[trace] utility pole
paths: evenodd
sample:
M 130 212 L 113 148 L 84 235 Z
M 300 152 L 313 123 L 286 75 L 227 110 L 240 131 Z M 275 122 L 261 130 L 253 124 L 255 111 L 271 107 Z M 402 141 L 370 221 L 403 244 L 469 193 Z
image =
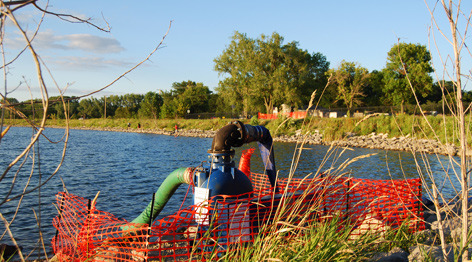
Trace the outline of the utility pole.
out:
M 104 117 L 106 120 L 106 109 L 107 105 L 106 100 L 106 95 L 105 97 L 104 110 Z

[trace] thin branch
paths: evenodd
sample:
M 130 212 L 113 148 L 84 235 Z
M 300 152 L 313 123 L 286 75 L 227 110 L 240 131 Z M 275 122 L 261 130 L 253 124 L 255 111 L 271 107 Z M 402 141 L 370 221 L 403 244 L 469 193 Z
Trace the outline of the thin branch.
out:
M 32 4 L 40 11 L 47 14 L 55 16 L 61 19 L 62 20 L 72 23 L 84 23 L 89 25 L 101 31 L 108 32 L 110 32 L 110 28 L 108 22 L 104 19 L 108 27 L 107 28 L 103 28 L 98 26 L 91 22 L 89 21 L 92 19 L 83 19 L 73 15 L 60 13 L 51 12 L 38 6 L 35 0 Z

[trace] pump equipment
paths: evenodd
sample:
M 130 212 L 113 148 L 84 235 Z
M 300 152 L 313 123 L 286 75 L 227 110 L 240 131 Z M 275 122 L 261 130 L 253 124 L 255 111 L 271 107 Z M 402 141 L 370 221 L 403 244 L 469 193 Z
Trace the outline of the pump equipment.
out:
M 201 166 L 197 168 L 181 168 L 174 171 L 167 177 L 157 191 L 153 200 L 146 208 L 132 223 L 143 224 L 151 224 L 161 211 L 169 199 L 178 187 L 183 183 L 195 186 L 194 201 L 194 205 L 200 205 L 209 199 L 220 195 L 231 196 L 235 196 L 245 194 L 251 194 L 253 187 L 250 180 L 243 172 L 236 168 L 233 159 L 235 152 L 233 147 L 238 147 L 257 140 L 265 169 L 272 187 L 276 191 L 276 170 L 273 150 L 272 145 L 273 141 L 271 136 L 269 130 L 262 126 L 245 125 L 239 121 L 235 121 L 218 130 L 212 142 L 211 149 L 208 150 L 210 167 Z M 197 213 L 195 220 L 198 224 L 207 225 L 209 222 L 209 215 L 205 208 L 201 208 Z

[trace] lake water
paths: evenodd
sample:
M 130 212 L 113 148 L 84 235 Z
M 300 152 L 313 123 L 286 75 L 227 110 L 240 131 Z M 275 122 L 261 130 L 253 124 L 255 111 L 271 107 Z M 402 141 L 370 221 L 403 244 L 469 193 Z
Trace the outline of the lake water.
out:
M 29 194 L 22 200 L 20 209 L 11 227 L 17 242 L 28 252 L 38 247 L 39 233 L 34 211 L 40 215 L 41 227 L 48 251 L 55 230 L 52 226 L 52 218 L 58 214 L 54 205 L 56 192 L 63 191 L 63 182 L 70 193 L 86 198 L 92 198 L 100 191 L 97 203 L 98 208 L 130 221 L 140 214 L 167 175 L 177 168 L 197 166 L 208 159 L 207 151 L 211 145 L 212 139 L 204 138 L 178 137 L 150 134 L 79 130 L 71 130 L 65 159 L 60 170 L 44 187 Z M 315 145 L 305 145 L 299 161 L 295 175 L 301 177 L 337 166 L 349 159 L 368 154 L 377 154 L 353 163 L 343 170 L 354 177 L 374 179 L 418 178 L 418 169 L 411 153 L 357 148 L 349 150 L 336 149 L 329 152 L 327 146 Z M 35 165 L 28 189 L 36 186 L 47 179 L 59 163 L 64 144 L 61 140 L 64 135 L 64 129 L 47 129 L 44 133 L 51 141 L 60 142 L 53 144 L 43 137 L 27 158 L 22 168 L 15 177 L 19 165 L 15 165 L 0 183 L 0 201 L 4 200 L 11 188 L 13 179 L 17 179 L 9 197 L 20 194 L 28 181 L 33 160 Z M 0 166 L 2 171 L 21 152 L 31 139 L 32 132 L 31 128 L 13 127 L 0 144 Z M 280 176 L 287 176 L 290 170 L 296 144 L 290 143 L 274 143 L 276 164 Z M 160 217 L 171 214 L 179 208 L 187 192 L 187 186 L 181 185 L 162 212 Z M 433 173 L 439 178 L 444 176 L 443 168 L 448 168 L 449 162 L 447 157 L 430 155 L 428 159 Z M 238 164 L 242 149 L 255 147 L 256 151 L 251 160 L 251 171 L 263 172 L 256 142 L 236 149 L 235 163 Z M 0 212 L 9 222 L 13 218 L 19 198 L 0 205 Z M 453 194 L 452 187 L 444 187 L 444 193 Z M 12 243 L 6 234 L 0 243 Z M 193 197 L 189 196 L 184 205 L 190 205 Z M 5 226 L 1 223 L 0 229 L 4 232 Z M 327 152 L 332 154 L 327 158 Z

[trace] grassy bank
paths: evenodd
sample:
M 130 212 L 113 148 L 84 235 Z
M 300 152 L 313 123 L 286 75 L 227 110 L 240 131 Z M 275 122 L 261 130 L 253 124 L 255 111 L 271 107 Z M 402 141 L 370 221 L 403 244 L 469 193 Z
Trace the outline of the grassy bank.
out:
M 373 132 L 378 133 L 386 133 L 390 137 L 409 136 L 419 138 L 438 139 L 443 143 L 452 143 L 457 144 L 457 138 L 453 136 L 457 133 L 457 129 L 454 125 L 452 117 L 434 116 L 427 116 L 427 121 L 421 116 L 404 115 L 390 116 L 381 115 L 362 119 L 358 118 L 321 118 L 315 117 L 308 119 L 291 119 L 281 118 L 273 120 L 262 120 L 254 119 L 242 120 L 245 124 L 260 125 L 266 126 L 274 136 L 285 135 L 294 135 L 298 130 L 302 130 L 302 134 L 318 132 L 322 134 L 325 141 L 339 140 L 351 133 L 358 135 L 367 135 Z M 138 124 L 144 129 L 164 129 L 169 131 L 173 130 L 175 125 L 182 129 L 218 130 L 232 120 L 226 119 L 115 119 L 110 118 L 106 119 L 90 119 L 80 120 L 74 119 L 70 120 L 69 125 L 72 128 L 128 128 L 128 122 L 131 129 L 137 129 Z M 51 119 L 47 121 L 47 125 L 52 126 L 65 126 L 65 120 L 61 119 Z M 20 120 L 7 120 L 7 124 L 20 125 L 27 125 L 26 121 Z M 469 146 L 471 140 L 469 137 Z

